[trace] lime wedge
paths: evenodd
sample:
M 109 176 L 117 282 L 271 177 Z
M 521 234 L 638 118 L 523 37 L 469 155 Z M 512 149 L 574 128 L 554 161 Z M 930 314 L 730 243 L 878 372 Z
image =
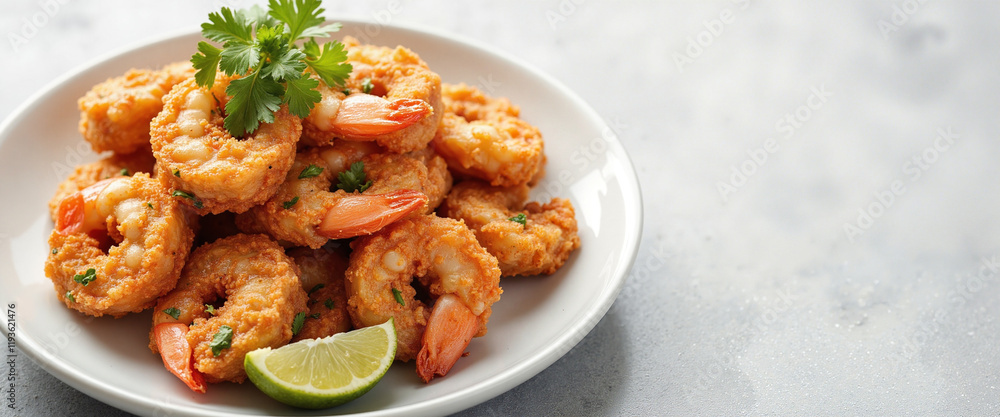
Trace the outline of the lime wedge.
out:
M 393 319 L 380 325 L 359 329 L 319 339 L 306 339 L 274 350 L 267 348 L 254 350 L 245 356 L 244 367 L 251 381 L 264 393 L 281 402 L 297 407 L 315 409 L 331 407 L 348 402 L 368 392 L 382 378 L 394 359 L 397 343 Z

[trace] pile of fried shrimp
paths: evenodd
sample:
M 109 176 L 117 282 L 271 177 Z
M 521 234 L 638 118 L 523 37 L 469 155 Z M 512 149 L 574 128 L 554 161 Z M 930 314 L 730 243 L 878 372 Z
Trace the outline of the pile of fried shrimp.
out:
M 81 136 L 104 158 L 78 167 L 58 188 L 48 207 L 54 223 L 45 269 L 58 297 L 67 307 L 87 315 L 120 317 L 152 308 L 149 348 L 162 358 L 166 368 L 194 391 L 205 392 L 208 383 L 245 381 L 244 356 L 251 351 L 394 321 L 398 337 L 397 361 L 415 361 L 417 373 L 424 382 L 446 374 L 474 338 L 486 335 L 492 305 L 501 298 L 500 277 L 548 275 L 557 271 L 580 245 L 573 205 L 566 199 L 530 203 L 529 190 L 542 179 L 546 160 L 541 132 L 520 117 L 520 109 L 505 98 L 491 97 L 469 85 L 444 83 L 416 53 L 404 47 L 364 45 L 349 37 L 343 40 L 353 69 L 344 87 L 319 86 L 322 99 L 304 119 L 289 113 L 283 104 L 272 121 L 241 137 L 233 137 L 223 126 L 228 84 L 237 77 L 219 74 L 211 88 L 198 87 L 190 63 L 180 62 L 156 69 L 135 69 L 97 85 L 79 100 Z

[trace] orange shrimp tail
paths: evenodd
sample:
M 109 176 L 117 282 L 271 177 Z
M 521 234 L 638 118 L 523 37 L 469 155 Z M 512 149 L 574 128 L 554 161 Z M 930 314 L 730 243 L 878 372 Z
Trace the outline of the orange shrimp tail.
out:
M 75 192 L 61 200 L 57 208 L 57 212 L 55 229 L 64 234 L 74 234 L 81 231 L 85 217 L 83 196 L 81 192 Z
M 317 234 L 332 239 L 340 239 L 370 234 L 423 207 L 427 204 L 428 198 L 425 194 L 414 190 L 404 189 L 388 193 L 367 195 L 361 194 L 349 194 L 337 200 L 327 213 L 317 229 Z
M 203 374 L 193 367 L 193 351 L 185 336 L 188 330 L 188 326 L 177 321 L 155 325 L 153 331 L 157 346 L 166 368 L 195 392 L 205 393 L 207 386 Z
M 339 134 L 357 137 L 386 135 L 413 125 L 432 113 L 432 108 L 427 102 L 417 99 L 399 99 L 390 101 L 378 96 L 366 94 L 353 94 L 342 100 L 341 105 L 333 122 L 334 131 Z
M 445 376 L 463 354 L 465 349 L 480 327 L 478 317 L 454 295 L 447 294 L 440 297 L 435 304 L 423 335 L 422 346 L 416 360 L 417 373 L 425 383 L 429 383 L 436 375 Z

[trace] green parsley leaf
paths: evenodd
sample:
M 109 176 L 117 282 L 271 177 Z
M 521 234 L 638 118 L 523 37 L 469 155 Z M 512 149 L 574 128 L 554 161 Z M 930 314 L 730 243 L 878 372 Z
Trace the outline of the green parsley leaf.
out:
M 217 357 L 221 352 L 224 349 L 230 348 L 233 335 L 233 329 L 227 325 L 222 325 L 217 333 L 213 337 L 212 341 L 210 343 L 210 347 L 214 356 Z
M 205 304 L 205 312 L 213 316 L 217 314 L 217 310 L 216 309 L 213 305 L 209 304 Z
M 222 50 L 204 41 L 200 41 L 198 45 L 198 52 L 191 57 L 191 62 L 196 70 L 195 77 L 197 85 L 211 88 L 213 86 L 218 66 L 221 58 L 220 55 Z
M 70 291 L 66 291 L 65 295 L 64 295 L 69 301 L 74 303 L 76 302 L 75 297 Z
M 179 319 L 180 311 L 178 308 L 174 307 L 169 307 L 171 308 L 164 309 L 162 312 L 170 316 L 176 320 Z
M 118 173 L 122 176 L 131 176 L 131 175 L 130 171 L 126 168 L 122 168 L 120 172 Z
M 307 292 L 307 296 L 310 296 L 315 292 L 325 287 L 325 284 L 319 283 L 321 284 L 317 284 L 311 289 Z
M 319 81 L 310 77 L 305 77 L 301 78 L 287 80 L 286 84 L 288 93 L 285 97 L 285 102 L 288 106 L 289 112 L 299 117 L 304 118 L 308 116 L 314 105 L 322 99 L 321 94 L 315 89 L 319 86 Z
M 324 168 L 318 166 L 310 163 L 307 167 L 302 170 L 298 176 L 298 179 L 302 179 L 314 177 L 318 176 L 319 174 L 323 172 Z
M 302 327 L 304 323 L 305 317 L 305 312 L 300 312 L 295 315 L 293 320 L 292 327 L 293 336 L 298 334 Z
M 254 4 L 251 8 L 242 10 L 239 12 L 243 13 L 249 24 L 260 27 L 261 26 L 266 26 L 271 27 L 280 25 L 277 21 L 270 17 L 268 11 L 264 9 L 259 5 Z
M 351 64 L 344 62 L 347 58 L 345 47 L 341 42 L 327 42 L 321 47 L 313 40 L 303 43 L 303 50 L 306 54 L 305 62 L 309 69 L 319 77 L 327 85 L 331 87 L 339 86 L 343 86 L 353 69 Z
M 192 194 L 186 192 L 181 190 L 175 190 L 171 195 L 175 197 L 180 197 L 192 200 L 194 207 L 199 209 L 203 208 L 203 203 Z
M 351 165 L 350 169 L 342 172 L 338 174 L 338 181 L 337 188 L 350 192 L 363 192 L 372 185 L 372 181 L 366 181 L 366 176 L 364 170 L 364 162 L 358 161 Z
M 152 204 L 147 202 L 146 205 L 149 209 L 153 209 L 155 207 Z
M 288 201 L 283 202 L 282 205 L 284 209 L 289 209 L 295 205 L 299 200 L 299 196 L 295 196 L 295 197 Z
M 394 297 L 396 302 L 402 306 L 405 306 L 405 303 L 402 297 L 400 289 L 392 288 L 393 297 Z
M 55 249 L 55 248 L 51 250 L 51 254 L 56 254 L 58 253 L 58 249 Z
M 372 90 L 374 86 L 373 85 L 371 81 L 371 78 L 365 78 L 362 83 L 362 92 L 365 94 L 369 94 Z
M 252 44 L 254 40 L 252 34 L 252 26 L 248 24 L 245 13 L 235 12 L 230 8 L 222 7 L 219 13 L 210 13 L 209 18 L 210 22 L 201 25 L 203 36 L 214 41 L 225 44 L 235 43 L 244 44 Z
M 179 178 L 181 177 L 181 173 L 179 169 L 175 169 L 173 172 L 173 175 Z
M 526 227 L 526 220 L 527 222 L 526 216 L 524 213 L 520 213 L 514 217 L 508 218 L 508 220 L 516 222 L 522 224 L 522 226 Z
M 332 310 L 333 309 L 335 305 L 334 301 L 330 298 L 329 298 L 324 301 L 324 305 L 327 308 Z
M 279 21 L 287 24 L 289 36 L 293 41 L 305 37 L 328 37 L 330 31 L 318 26 L 326 20 L 321 16 L 325 9 L 320 8 L 321 0 L 298 0 L 294 1 L 286 0 L 269 0 L 270 16 Z
M 274 80 L 260 76 L 260 71 L 256 71 L 244 77 L 232 80 L 226 90 L 227 95 L 232 97 L 225 107 L 227 115 L 224 121 L 224 126 L 234 137 L 242 137 L 249 133 L 253 133 L 259 126 L 261 122 L 270 123 L 274 122 L 274 114 L 280 107 L 284 89 L 281 84 Z
M 85 271 L 85 273 L 81 274 L 74 275 L 73 280 L 76 282 L 86 286 L 90 283 L 96 279 L 96 271 L 94 268 L 90 268 Z

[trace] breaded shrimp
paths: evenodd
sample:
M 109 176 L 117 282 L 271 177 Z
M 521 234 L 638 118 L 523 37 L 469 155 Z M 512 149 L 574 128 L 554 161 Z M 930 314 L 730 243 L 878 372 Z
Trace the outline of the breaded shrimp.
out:
M 528 183 L 537 178 L 545 162 L 542 136 L 537 128 L 519 118 L 520 110 L 505 98 L 490 98 L 474 87 L 463 84 L 454 85 L 444 84 L 443 89 L 443 99 L 446 111 L 433 142 L 436 149 L 455 173 L 482 179 L 499 186 L 511 186 Z
M 441 159 L 424 151 L 407 154 L 394 154 L 380 153 L 380 147 L 364 142 L 338 141 L 333 146 L 307 149 L 300 152 L 284 183 L 279 190 L 270 200 L 238 216 L 237 224 L 243 231 L 257 233 L 267 233 L 279 240 L 299 246 L 320 247 L 330 239 L 341 239 L 371 233 L 411 213 L 427 213 L 434 209 L 428 203 L 439 203 L 451 185 L 451 177 Z M 361 162 L 370 187 L 360 193 L 335 189 L 339 174 L 349 170 L 354 162 Z
M 235 235 L 200 247 L 192 252 L 176 289 L 159 299 L 153 314 L 150 348 L 154 353 L 160 353 L 166 367 L 195 391 L 205 392 L 204 382 L 243 382 L 246 378 L 243 363 L 245 354 L 258 348 L 283 346 L 292 338 L 292 325 L 295 315 L 306 311 L 306 295 L 298 278 L 298 268 L 277 243 L 263 235 Z
M 525 184 L 507 188 L 495 187 L 478 180 L 466 180 L 455 185 L 438 211 L 443 216 L 463 220 L 475 233 L 478 241 L 492 254 L 496 256 L 504 276 L 548 274 L 553 273 L 565 263 L 572 251 L 581 246 L 573 207 L 567 199 L 555 198 L 546 204 L 527 202 L 529 189 Z M 523 224 L 514 220 L 524 220 Z
M 164 193 L 157 182 L 144 173 L 137 173 L 130 177 L 121 176 L 101 181 L 70 195 L 61 201 L 57 210 L 56 226 L 49 238 L 50 253 L 45 266 L 45 273 L 53 282 L 58 298 L 70 308 L 94 316 L 108 314 L 119 317 L 130 312 L 139 312 L 153 305 L 157 298 L 174 288 L 194 237 L 183 208 L 173 199 Z
M 109 79 L 95 86 L 77 101 L 82 114 L 78 129 L 96 152 L 111 151 L 118 153 L 132 153 L 148 145 L 150 137 L 149 130 L 150 121 L 162 110 L 162 98 L 176 84 L 194 76 L 194 71 L 190 62 L 178 62 L 166 66 L 159 70 L 141 69 L 133 69 L 121 76 Z
M 322 100 L 303 121 L 303 143 L 310 146 L 329 145 L 336 138 L 358 141 L 374 141 L 392 153 L 402 153 L 422 149 L 431 141 L 443 114 L 440 77 L 427 66 L 413 51 L 401 46 L 393 48 L 359 44 L 356 38 L 345 37 L 347 60 L 353 67 L 346 89 L 350 94 L 332 89 L 321 83 Z
M 236 78 L 219 73 L 211 89 L 199 88 L 194 79 L 178 84 L 164 98 L 163 110 L 152 120 L 150 127 L 153 152 L 157 160 L 157 176 L 164 187 L 203 214 L 208 213 L 218 214 L 224 211 L 242 212 L 266 200 L 274 194 L 291 165 L 301 130 L 300 119 L 290 114 L 284 105 L 274 114 L 274 123 L 262 123 L 258 129 L 242 138 L 234 138 L 223 126 L 224 118 L 220 111 L 231 98 L 224 93 L 231 80 Z
M 342 248 L 331 248 L 327 245 L 322 248 L 314 249 L 301 247 L 289 249 L 285 252 L 294 260 L 300 270 L 300 278 L 303 288 L 307 293 L 309 310 L 301 330 L 293 337 L 292 342 L 305 339 L 321 338 L 354 329 L 347 308 L 347 300 L 344 275 L 348 265 L 348 256 Z
M 474 235 L 461 221 L 429 215 L 422 215 L 400 220 L 371 235 L 357 238 L 350 244 L 353 249 L 346 274 L 349 311 L 356 327 L 373 326 L 394 317 L 397 334 L 396 360 L 407 361 L 416 358 L 418 373 L 426 383 L 436 375 L 444 375 L 459 358 L 472 338 L 485 335 L 492 304 L 499 300 L 502 291 L 499 286 L 500 271 L 496 259 L 477 243 Z
M 74 173 L 61 183 L 59 185 L 56 192 L 49 203 L 49 208 L 52 219 L 56 222 L 57 209 L 61 201 L 66 197 L 101 180 L 118 176 L 127 176 L 140 172 L 152 174 L 154 168 L 155 160 L 150 149 L 147 147 L 130 154 L 114 154 L 97 161 L 77 166 Z

